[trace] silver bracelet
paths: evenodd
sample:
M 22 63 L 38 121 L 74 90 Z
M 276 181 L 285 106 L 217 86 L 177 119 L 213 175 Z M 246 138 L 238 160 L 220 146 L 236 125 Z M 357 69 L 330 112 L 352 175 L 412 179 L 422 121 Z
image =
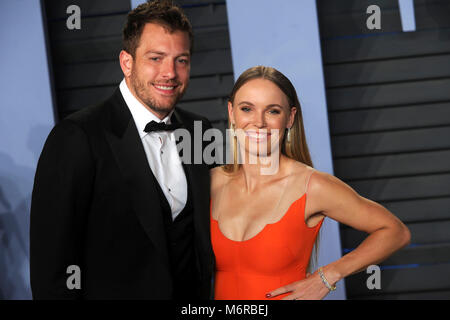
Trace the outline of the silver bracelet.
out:
M 322 268 L 321 266 L 318 270 L 319 275 L 322 281 L 327 288 L 331 291 L 332 291 L 336 290 L 336 286 L 334 284 L 333 286 L 331 285 L 330 284 L 325 277 L 322 270 Z

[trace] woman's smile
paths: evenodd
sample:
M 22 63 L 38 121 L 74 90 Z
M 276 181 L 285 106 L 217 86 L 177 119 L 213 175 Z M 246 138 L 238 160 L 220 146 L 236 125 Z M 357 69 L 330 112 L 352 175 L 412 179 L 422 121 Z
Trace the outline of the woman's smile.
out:
M 271 134 L 270 130 L 263 129 L 265 130 L 249 130 L 245 131 L 246 138 L 247 136 L 250 141 L 260 142 L 265 141 L 267 141 L 269 137 L 270 139 Z

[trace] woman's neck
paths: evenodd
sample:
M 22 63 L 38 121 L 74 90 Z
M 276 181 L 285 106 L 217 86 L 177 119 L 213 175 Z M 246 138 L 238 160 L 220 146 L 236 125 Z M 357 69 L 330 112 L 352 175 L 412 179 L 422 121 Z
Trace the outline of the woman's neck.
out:
M 267 164 L 265 160 L 258 161 L 254 164 L 251 164 L 244 161 L 240 169 L 244 184 L 245 184 L 245 190 L 249 193 L 251 193 L 268 183 L 281 177 L 286 175 L 286 171 L 287 163 L 291 160 L 284 155 L 278 156 L 278 161 L 276 167 L 275 167 L 270 163 Z

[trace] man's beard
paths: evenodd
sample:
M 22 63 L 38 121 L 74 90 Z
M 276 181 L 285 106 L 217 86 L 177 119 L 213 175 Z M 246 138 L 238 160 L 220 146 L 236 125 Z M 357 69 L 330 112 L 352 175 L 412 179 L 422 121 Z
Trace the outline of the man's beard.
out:
M 185 90 L 179 93 L 173 98 L 171 103 L 159 103 L 154 99 L 150 93 L 150 88 L 149 88 L 152 84 L 148 86 L 144 82 L 139 79 L 135 71 L 133 70 L 130 77 L 130 81 L 135 93 L 140 100 L 148 107 L 152 110 L 158 113 L 168 113 L 173 110 L 174 107 L 184 94 Z M 159 84 L 174 85 L 179 85 L 179 83 L 174 81 L 166 83 L 161 83 Z

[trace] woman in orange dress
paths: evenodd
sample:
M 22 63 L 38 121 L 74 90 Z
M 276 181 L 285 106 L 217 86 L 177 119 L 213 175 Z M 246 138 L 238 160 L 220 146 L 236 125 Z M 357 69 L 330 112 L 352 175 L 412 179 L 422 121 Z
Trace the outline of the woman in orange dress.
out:
M 289 80 L 276 69 L 258 66 L 247 70 L 238 79 L 231 93 L 228 105 L 229 121 L 233 139 L 233 163 L 211 170 L 211 238 L 216 261 L 215 286 L 215 299 L 237 300 L 290 299 L 322 299 L 333 289 L 336 282 L 349 275 L 365 270 L 369 265 L 379 263 L 410 242 L 409 229 L 394 215 L 380 205 L 359 195 L 350 187 L 334 176 L 314 169 L 306 142 L 300 106 L 295 89 Z M 311 264 L 311 254 L 325 216 L 370 234 L 355 250 L 337 260 L 314 271 Z

